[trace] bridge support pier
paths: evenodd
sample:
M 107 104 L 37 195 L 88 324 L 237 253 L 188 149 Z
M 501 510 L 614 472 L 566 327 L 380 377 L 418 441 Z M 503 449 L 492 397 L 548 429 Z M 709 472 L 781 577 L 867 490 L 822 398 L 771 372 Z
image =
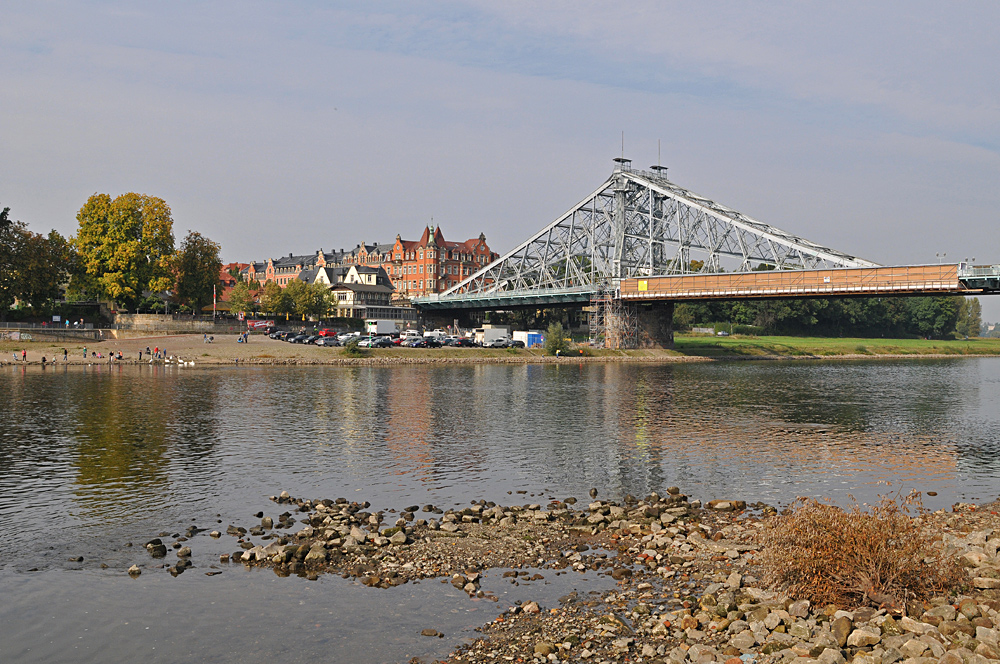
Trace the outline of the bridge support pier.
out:
M 670 301 L 638 305 L 636 319 L 638 328 L 637 333 L 637 344 L 639 348 L 649 348 L 670 349 L 674 347 L 674 339 L 672 325 L 672 321 L 674 310 L 674 303 Z

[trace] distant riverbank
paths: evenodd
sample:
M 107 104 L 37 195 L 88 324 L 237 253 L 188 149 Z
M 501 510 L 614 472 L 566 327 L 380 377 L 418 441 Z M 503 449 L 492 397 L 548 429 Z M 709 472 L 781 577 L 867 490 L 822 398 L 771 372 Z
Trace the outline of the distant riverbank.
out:
M 126 364 L 150 363 L 147 349 L 164 351 L 169 363 L 182 362 L 198 365 L 376 365 L 442 363 L 520 364 L 525 363 L 634 362 L 664 363 L 747 360 L 778 360 L 936 358 L 963 356 L 1000 356 L 1000 339 L 943 340 L 895 339 L 856 339 L 805 337 L 718 337 L 691 335 L 676 335 L 675 349 L 618 351 L 580 346 L 559 357 L 547 356 L 543 349 L 501 349 L 467 348 L 413 349 L 399 348 L 369 350 L 358 356 L 349 355 L 345 349 L 293 344 L 260 336 L 253 336 L 248 344 L 237 343 L 235 336 L 221 336 L 208 344 L 201 335 L 164 335 L 131 339 L 107 340 L 95 344 L 0 341 L 0 364 L 41 364 L 44 356 L 46 364 L 63 364 L 63 349 L 69 364 L 82 365 L 110 362 L 109 355 L 121 353 Z M 27 362 L 21 360 L 21 350 L 27 350 Z

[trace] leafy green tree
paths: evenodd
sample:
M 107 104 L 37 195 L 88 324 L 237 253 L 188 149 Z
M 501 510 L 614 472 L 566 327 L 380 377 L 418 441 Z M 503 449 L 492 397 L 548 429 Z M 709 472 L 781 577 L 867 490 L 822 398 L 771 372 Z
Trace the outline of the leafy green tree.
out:
M 562 324 L 558 322 L 554 322 L 549 325 L 547 329 L 544 345 L 546 352 L 551 355 L 556 355 L 557 351 L 561 354 L 566 352 L 569 348 L 569 344 L 566 338 L 566 334 Z
M 68 241 L 53 229 L 47 236 L 29 231 L 23 222 L 9 220 L 9 208 L 4 208 L 0 213 L 0 291 L 0 316 L 7 312 L 15 299 L 28 304 L 37 311 L 48 301 L 60 297 L 60 288 L 79 265 L 76 255 Z
M 958 317 L 958 305 L 953 297 L 914 297 L 908 299 L 909 307 L 909 332 L 925 337 L 933 337 L 940 338 L 952 332 L 955 328 Z
M 61 287 L 66 281 L 75 264 L 75 254 L 69 242 L 53 229 L 47 236 L 24 230 L 22 238 L 17 278 L 18 297 L 27 302 L 37 311 L 48 301 L 59 298 L 61 294 Z
M 142 299 L 144 291 L 157 293 L 168 289 L 173 285 L 172 262 L 174 251 L 173 223 L 169 207 L 161 198 L 128 192 L 114 199 L 106 194 L 93 194 L 78 212 L 79 231 L 73 241 L 80 255 L 89 285 L 96 290 L 98 295 L 117 301 L 132 309 Z
M 194 311 L 200 311 L 203 306 L 211 301 L 214 287 L 219 286 L 222 263 L 220 257 L 221 246 L 195 231 L 189 231 L 183 241 L 175 259 L 176 281 L 176 294 L 180 301 L 190 306 Z
M 249 312 L 253 310 L 254 306 L 254 302 L 247 283 L 240 280 L 231 290 L 229 296 L 229 303 L 231 311 L 236 312 Z
M 291 300 L 282 288 L 272 281 L 268 280 L 264 286 L 261 298 L 261 305 L 266 312 L 278 314 L 291 313 L 293 312 Z
M 292 279 L 284 289 L 286 297 L 290 300 L 290 312 L 299 315 L 306 315 L 311 303 L 311 296 L 309 286 L 307 283 L 299 279 Z
M 18 297 L 18 287 L 17 283 L 25 225 L 21 222 L 9 219 L 10 207 L 0 210 L 0 316 L 4 316 Z
M 978 298 L 962 298 L 959 305 L 958 312 L 958 318 L 956 324 L 956 332 L 963 337 L 970 337 L 979 336 L 982 325 L 982 313 L 981 304 Z

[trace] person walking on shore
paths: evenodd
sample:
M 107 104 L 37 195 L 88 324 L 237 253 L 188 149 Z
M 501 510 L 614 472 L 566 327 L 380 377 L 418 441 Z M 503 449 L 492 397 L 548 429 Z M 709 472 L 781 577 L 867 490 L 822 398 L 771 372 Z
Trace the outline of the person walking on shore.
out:
M 63 352 L 63 360 L 65 364 L 68 360 L 68 356 L 67 351 L 64 347 Z
M 87 349 L 85 346 L 83 349 L 83 357 L 86 361 L 87 357 Z
M 26 362 L 26 349 L 22 349 L 22 362 Z

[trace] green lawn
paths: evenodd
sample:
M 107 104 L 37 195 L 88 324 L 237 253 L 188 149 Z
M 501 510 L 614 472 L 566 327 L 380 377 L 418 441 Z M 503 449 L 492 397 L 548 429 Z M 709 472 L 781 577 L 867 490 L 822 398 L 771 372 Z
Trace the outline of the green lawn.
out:
M 966 355 L 987 355 L 1000 354 L 1000 339 L 940 340 L 797 337 L 775 336 L 747 337 L 738 335 L 729 337 L 717 337 L 677 334 L 675 338 L 675 349 L 679 354 L 715 357 L 768 355 L 791 356 L 885 355 L 920 355 L 929 354 Z

